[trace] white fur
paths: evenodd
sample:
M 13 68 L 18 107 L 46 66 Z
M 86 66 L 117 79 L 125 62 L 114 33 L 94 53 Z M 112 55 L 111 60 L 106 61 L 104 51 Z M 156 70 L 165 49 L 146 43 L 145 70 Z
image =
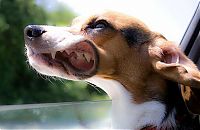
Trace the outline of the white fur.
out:
M 66 73 L 66 72 L 61 69 L 56 68 L 58 67 L 52 66 L 51 67 L 47 66 L 47 65 L 41 57 L 42 56 L 38 56 L 35 54 L 32 53 L 34 52 L 31 52 L 30 48 L 27 47 L 27 53 L 29 64 L 38 72 L 44 75 L 52 76 L 56 76 L 58 77 L 68 79 L 66 78 L 71 79 L 75 79 L 74 77 L 76 76 L 71 76 L 67 74 Z
M 33 48 L 35 53 L 54 53 L 58 51 L 62 51 L 69 47 L 74 45 L 75 44 L 85 40 L 84 36 L 71 33 L 69 30 L 70 30 L 70 27 L 61 27 L 49 26 L 41 25 L 40 27 L 45 29 L 46 32 L 41 36 L 42 40 L 40 44 L 41 44 L 39 49 L 39 47 L 35 48 L 37 49 Z M 34 43 L 37 44 L 39 43 Z M 30 42 L 29 40 L 28 42 Z
M 41 56 L 38 56 L 38 54 L 43 53 L 53 53 L 55 56 L 55 52 L 60 51 L 62 51 L 77 43 L 85 40 L 85 38 L 81 35 L 75 35 L 69 32 L 69 27 L 62 27 L 46 26 L 44 25 L 39 27 L 44 28 L 48 32 L 45 32 L 42 36 L 43 41 L 42 39 L 41 47 L 36 49 L 32 47 L 26 46 L 27 52 L 28 60 L 31 66 L 39 72 L 39 73 L 50 76 L 55 76 L 66 79 L 77 79 L 75 76 L 67 74 L 66 73 L 60 65 L 54 66 L 49 67 L 45 61 L 43 60 Z M 35 41 L 30 41 L 33 42 Z
M 134 103 L 134 95 L 132 95 L 118 82 L 114 80 L 109 80 L 97 77 L 93 77 L 87 80 L 87 81 L 96 85 L 104 90 L 109 96 L 112 100 L 112 127 L 114 128 L 127 129 L 133 129 L 135 130 L 140 129 L 145 126 L 148 125 L 160 126 L 160 125 L 168 127 L 175 124 L 173 124 L 174 120 L 174 114 L 170 115 L 169 120 L 168 118 L 166 122 L 162 123 L 162 121 L 165 115 L 165 105 L 160 102 L 156 101 L 152 101 L 141 103 L 143 104 L 138 104 Z

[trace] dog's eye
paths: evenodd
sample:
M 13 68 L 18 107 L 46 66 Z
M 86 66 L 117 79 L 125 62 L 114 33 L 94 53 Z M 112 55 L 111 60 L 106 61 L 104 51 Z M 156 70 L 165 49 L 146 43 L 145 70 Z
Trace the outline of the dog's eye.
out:
M 106 28 L 108 24 L 107 23 L 106 21 L 99 21 L 94 25 L 94 29 L 102 29 Z
M 96 22 L 88 25 L 86 28 L 88 30 L 100 30 L 105 29 L 108 25 L 108 23 L 104 20 L 100 20 Z
M 107 21 L 103 20 L 99 20 L 99 21 L 88 24 L 88 25 L 85 29 L 85 31 L 89 34 L 97 34 L 97 33 L 102 31 L 106 29 L 108 27 L 110 27 Z

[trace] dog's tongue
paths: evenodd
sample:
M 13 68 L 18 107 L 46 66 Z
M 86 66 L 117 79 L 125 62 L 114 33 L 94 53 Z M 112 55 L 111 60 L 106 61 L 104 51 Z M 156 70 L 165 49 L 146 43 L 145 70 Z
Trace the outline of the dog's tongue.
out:
M 79 70 L 84 71 L 90 70 L 93 66 L 94 64 L 94 60 L 92 60 L 90 54 L 89 54 L 85 52 L 84 53 L 80 52 L 73 52 L 70 54 L 69 61 L 70 62 L 72 66 Z

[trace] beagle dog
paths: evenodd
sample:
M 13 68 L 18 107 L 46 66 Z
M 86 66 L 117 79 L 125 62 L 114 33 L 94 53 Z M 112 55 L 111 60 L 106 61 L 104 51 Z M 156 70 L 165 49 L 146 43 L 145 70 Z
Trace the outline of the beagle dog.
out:
M 133 17 L 118 12 L 106 11 L 94 15 L 78 17 L 74 19 L 70 27 L 60 27 L 40 25 L 29 25 L 25 28 L 24 32 L 26 51 L 29 63 L 35 70 L 42 74 L 50 76 L 54 76 L 66 79 L 75 80 L 83 80 L 96 85 L 104 90 L 112 100 L 112 128 L 130 129 L 139 130 L 161 130 L 182 129 L 193 130 L 200 129 L 198 114 L 200 114 L 200 72 L 192 61 L 186 57 L 174 43 L 169 41 L 159 33 L 153 32 L 141 21 Z

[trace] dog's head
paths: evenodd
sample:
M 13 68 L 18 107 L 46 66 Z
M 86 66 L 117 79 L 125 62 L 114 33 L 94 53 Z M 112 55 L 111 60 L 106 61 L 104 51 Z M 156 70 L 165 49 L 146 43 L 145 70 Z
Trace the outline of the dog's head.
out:
M 28 58 L 31 65 L 39 72 L 43 74 L 65 78 L 75 78 L 82 79 L 90 77 L 94 75 L 100 75 L 104 77 L 111 77 L 122 72 L 124 68 L 128 68 L 130 72 L 134 67 L 139 68 L 133 71 L 140 71 L 141 64 L 148 63 L 148 48 L 141 48 L 141 46 L 153 39 L 152 38 L 152 34 L 143 23 L 136 19 L 116 13 L 112 12 L 106 12 L 108 13 L 99 14 L 87 17 L 79 17 L 73 20 L 71 27 L 60 27 L 46 26 L 30 25 L 25 28 L 25 38 Z M 141 52 L 138 51 L 142 49 Z
M 75 18 L 70 27 L 58 27 L 48 26 L 30 25 L 26 27 L 24 32 L 28 59 L 31 66 L 41 73 L 47 75 L 70 79 L 84 79 L 89 78 L 95 75 L 106 78 L 117 80 L 127 87 L 127 89 L 137 91 L 137 93 L 146 92 L 147 89 L 150 94 L 152 89 L 160 93 L 164 93 L 164 88 L 159 86 L 166 86 L 164 80 L 167 79 L 186 85 L 199 87 L 200 79 L 200 75 L 198 70 L 196 67 L 175 45 L 168 41 L 160 34 L 150 31 L 146 25 L 137 19 L 117 12 L 109 11 L 89 16 Z M 156 93 L 152 93 L 153 96 Z

